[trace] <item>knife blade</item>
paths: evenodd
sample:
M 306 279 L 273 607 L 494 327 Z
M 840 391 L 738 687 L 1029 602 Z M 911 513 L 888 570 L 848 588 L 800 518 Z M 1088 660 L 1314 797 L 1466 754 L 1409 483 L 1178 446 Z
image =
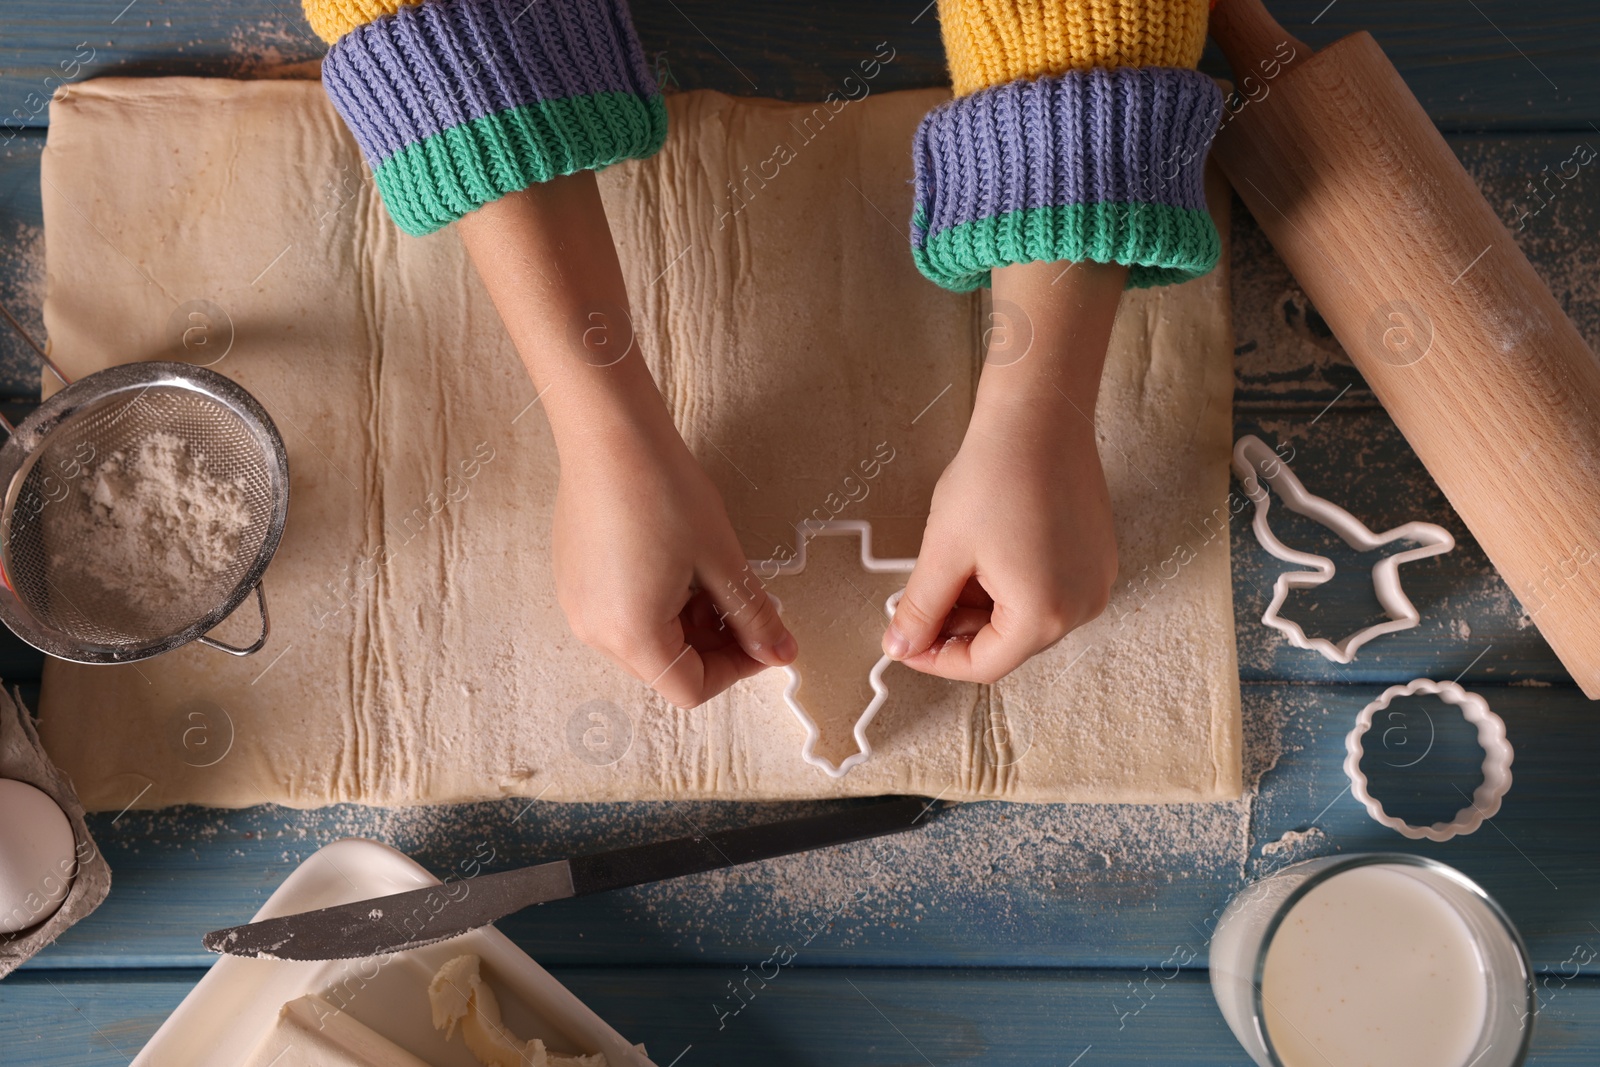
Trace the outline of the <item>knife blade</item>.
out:
M 613 890 L 910 830 L 925 823 L 949 802 L 911 796 L 887 798 L 836 812 L 697 835 L 550 862 L 213 931 L 202 936 L 204 947 L 219 954 L 271 959 L 320 960 L 363 958 L 407 950 L 455 937 L 533 905 Z

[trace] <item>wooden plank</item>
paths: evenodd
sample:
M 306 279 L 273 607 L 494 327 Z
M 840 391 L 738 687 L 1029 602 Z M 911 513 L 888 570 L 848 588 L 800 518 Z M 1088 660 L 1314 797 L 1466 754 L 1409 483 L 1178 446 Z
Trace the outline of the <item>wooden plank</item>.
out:
M 0 131 L 0 251 L 0 301 L 40 343 L 46 339 L 41 314 L 44 284 L 44 248 L 39 186 L 39 161 L 45 142 L 44 131 L 31 129 Z M 14 422 L 24 417 L 38 395 L 40 372 L 36 355 L 8 328 L 0 324 L 0 412 Z M 39 679 L 43 656 L 0 626 L 0 676 L 7 684 L 32 683 Z M 21 407 L 10 398 L 26 398 Z
M 122 971 L 64 973 L 54 975 L 14 974 L 0 984 L 0 1046 L 6 1050 L 6 1062 L 21 1067 L 95 1067 L 114 1064 L 125 1067 L 204 973 L 190 969 L 139 973 Z
M 44 285 L 44 243 L 39 188 L 39 160 L 46 140 L 42 130 L 0 131 L 0 250 L 0 300 L 40 342 L 45 338 L 41 315 Z M 0 323 L 0 398 L 25 397 L 37 398 L 39 386 L 38 358 L 11 330 Z
M 1467 11 L 1455 0 L 1417 0 L 1403 5 L 1331 4 L 1324 0 L 1275 0 L 1271 8 L 1289 30 L 1318 47 L 1358 28 L 1372 29 L 1435 121 L 1452 130 L 1563 128 L 1583 130 L 1600 119 L 1600 72 L 1591 60 L 1600 35 L 1600 14 L 1582 0 L 1483 0 Z M 147 0 L 13 0 L 0 17 L 0 109 L 6 123 L 44 125 L 49 94 L 59 85 L 94 76 L 176 74 L 247 76 L 317 59 L 325 48 L 304 23 L 294 0 L 235 0 L 203 4 L 168 4 Z M 671 85 L 791 99 L 819 99 L 836 90 L 881 41 L 895 49 L 895 57 L 873 81 L 873 91 L 948 84 L 935 14 L 920 0 L 835 0 L 777 5 L 732 5 L 703 0 L 637 0 L 632 6 L 644 48 Z M 1229 73 L 1213 48 L 1202 66 L 1213 74 Z
M 741 980 L 743 972 L 670 970 L 652 978 L 644 989 L 635 973 L 557 970 L 557 976 L 629 1038 L 644 1041 L 659 1064 L 680 1067 L 740 1067 L 752 1063 L 796 1065 L 1048 1064 L 1057 1067 L 1164 1064 L 1235 1065 L 1248 1062 L 1216 1007 L 1206 976 L 1189 972 L 1141 977 L 1127 972 L 796 970 L 792 986 L 783 973 L 738 1016 L 722 1019 L 717 1008 L 730 1003 L 727 982 Z M 1530 1064 L 1591 1064 L 1600 1040 L 1600 982 L 1569 980 L 1536 1020 Z
M 556 976 L 630 1040 L 641 1041 L 661 1067 L 742 1067 L 755 1063 L 794 1067 L 846 1064 L 856 1067 L 922 1064 L 1047 1065 L 1142 1065 L 1171 1062 L 1175 1053 L 1194 1067 L 1241 1064 L 1246 1059 L 1217 1010 L 1205 975 L 1188 972 L 1134 982 L 1128 972 L 899 970 L 808 968 L 797 959 L 765 983 L 751 979 L 739 1014 L 728 985 L 745 981 L 744 965 L 715 968 L 553 969 Z M 101 972 L 17 976 L 0 985 L 0 1042 L 11 1061 L 35 1067 L 102 1067 L 125 1065 L 200 975 L 183 970 L 129 975 Z M 1536 1015 L 1530 1064 L 1589 1066 L 1600 1043 L 1600 981 L 1567 980 Z M 763 956 L 749 959 L 750 974 L 762 969 Z
M 1327 851 L 1394 850 L 1435 855 L 1481 879 L 1514 915 L 1540 965 L 1556 967 L 1571 957 L 1577 936 L 1600 937 L 1568 901 L 1588 899 L 1600 883 L 1600 781 L 1593 773 L 1600 751 L 1592 706 L 1573 688 L 1486 687 L 1482 691 L 1508 723 L 1516 751 L 1514 790 L 1491 827 L 1444 845 L 1409 842 L 1372 822 L 1343 789 L 1343 738 L 1361 707 L 1381 692 L 1381 685 L 1270 685 L 1246 686 L 1247 768 L 1263 776 L 1259 796 L 1233 804 L 1164 807 L 967 805 L 920 833 L 526 911 L 501 924 L 519 943 L 550 964 L 666 965 L 687 960 L 737 965 L 778 944 L 805 938 L 810 963 L 845 966 L 1008 966 L 1158 968 L 1178 950 L 1202 960 L 1212 924 L 1230 896 L 1261 867 Z M 36 968 L 204 965 L 200 933 L 246 919 L 294 866 L 325 842 L 350 834 L 387 840 L 440 874 L 467 874 L 827 807 L 714 803 L 554 805 L 516 801 L 449 808 L 383 810 L 342 807 L 307 812 L 261 807 L 233 813 L 190 809 L 96 817 L 91 825 L 114 871 L 114 891 L 102 908 L 29 965 Z M 1475 787 L 1447 742 L 1448 715 L 1435 715 L 1440 742 L 1404 779 L 1447 799 Z M 1421 722 L 1403 736 L 1383 725 L 1392 752 L 1422 750 Z M 1279 844 L 1284 832 L 1314 829 L 1304 849 Z

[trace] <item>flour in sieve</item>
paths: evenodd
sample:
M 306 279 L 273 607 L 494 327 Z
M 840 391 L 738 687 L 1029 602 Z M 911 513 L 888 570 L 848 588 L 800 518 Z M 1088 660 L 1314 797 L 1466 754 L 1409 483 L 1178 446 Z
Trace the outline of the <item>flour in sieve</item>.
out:
M 237 556 L 241 539 L 251 520 L 243 483 L 212 476 L 182 437 L 158 431 L 139 441 L 137 448 L 110 452 L 79 484 L 87 500 L 80 559 L 55 559 L 57 566 L 72 565 L 136 611 L 158 611 L 195 591 L 206 590 L 229 571 Z

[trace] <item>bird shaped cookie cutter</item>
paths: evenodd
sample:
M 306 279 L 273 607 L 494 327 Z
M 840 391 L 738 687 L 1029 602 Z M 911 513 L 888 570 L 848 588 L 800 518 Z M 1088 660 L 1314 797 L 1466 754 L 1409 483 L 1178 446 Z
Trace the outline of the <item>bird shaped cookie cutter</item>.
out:
M 868 680 L 874 695 L 859 715 L 853 727 L 853 737 L 858 751 L 836 765 L 814 751 L 821 738 L 820 727 L 798 697 L 803 675 L 794 665 L 783 667 L 787 680 L 782 698 L 806 731 L 800 758 L 834 778 L 840 778 L 870 759 L 873 753 L 866 731 L 888 697 L 889 691 L 883 681 L 883 673 L 893 661 L 883 654 L 869 672 Z M 910 573 L 916 565 L 916 558 L 879 558 L 873 554 L 871 523 L 865 520 L 835 520 L 799 522 L 795 527 L 796 552 L 786 559 L 749 560 L 750 565 L 761 579 L 799 574 L 805 570 L 808 540 L 817 536 L 847 536 L 853 534 L 859 537 L 861 567 L 867 571 L 877 573 Z M 891 618 L 903 593 L 901 588 L 885 600 L 886 621 Z M 782 610 L 781 599 L 769 592 L 780 614 Z
M 1471 834 L 1497 813 L 1512 781 L 1513 751 L 1504 721 L 1490 709 L 1485 699 L 1454 682 L 1438 682 L 1426 678 L 1391 687 L 1360 712 L 1355 725 L 1346 738 L 1346 757 L 1343 767 L 1350 782 L 1352 795 L 1362 804 L 1373 819 L 1408 838 L 1443 842 L 1459 835 Z M 1469 807 L 1461 809 L 1450 822 L 1440 822 L 1424 827 L 1415 826 L 1387 813 L 1381 802 L 1369 792 L 1367 775 L 1361 770 L 1364 737 L 1372 727 L 1375 714 L 1387 708 L 1395 697 L 1419 694 L 1436 695 L 1442 702 L 1459 707 L 1463 718 L 1477 728 L 1477 741 L 1485 753 L 1480 768 L 1482 779 L 1472 795 Z
M 1258 437 L 1247 435 L 1236 441 L 1232 466 L 1248 497 L 1256 504 L 1252 526 L 1260 545 L 1276 558 L 1311 569 L 1279 573 L 1273 588 L 1273 596 L 1261 622 L 1283 633 L 1295 647 L 1315 651 L 1334 663 L 1348 664 L 1361 646 L 1381 635 L 1417 626 L 1420 614 L 1400 586 L 1399 565 L 1448 552 L 1456 546 L 1452 533 L 1434 523 L 1412 521 L 1378 534 L 1345 509 L 1308 491 L 1277 453 Z M 1336 569 L 1331 558 L 1290 548 L 1277 537 L 1268 520 L 1271 495 L 1261 484 L 1263 480 L 1281 497 L 1286 507 L 1327 527 L 1357 551 L 1373 550 L 1398 541 L 1417 541 L 1418 547 L 1381 558 L 1372 569 L 1374 591 L 1389 620 L 1356 631 L 1337 642 L 1324 638 L 1310 638 L 1299 624 L 1279 614 L 1291 590 L 1316 587 L 1332 579 Z

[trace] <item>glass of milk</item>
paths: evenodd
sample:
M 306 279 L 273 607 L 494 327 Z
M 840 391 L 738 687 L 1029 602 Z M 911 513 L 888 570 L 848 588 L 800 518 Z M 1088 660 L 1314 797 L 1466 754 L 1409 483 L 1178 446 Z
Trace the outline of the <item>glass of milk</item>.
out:
M 1413 855 L 1376 853 L 1320 858 L 1294 864 L 1247 888 L 1232 900 L 1217 925 L 1210 949 L 1210 975 L 1214 995 L 1235 1036 L 1260 1067 L 1516 1067 L 1527 1054 L 1536 1004 L 1534 978 L 1523 940 L 1498 904 L 1465 875 L 1437 861 Z

